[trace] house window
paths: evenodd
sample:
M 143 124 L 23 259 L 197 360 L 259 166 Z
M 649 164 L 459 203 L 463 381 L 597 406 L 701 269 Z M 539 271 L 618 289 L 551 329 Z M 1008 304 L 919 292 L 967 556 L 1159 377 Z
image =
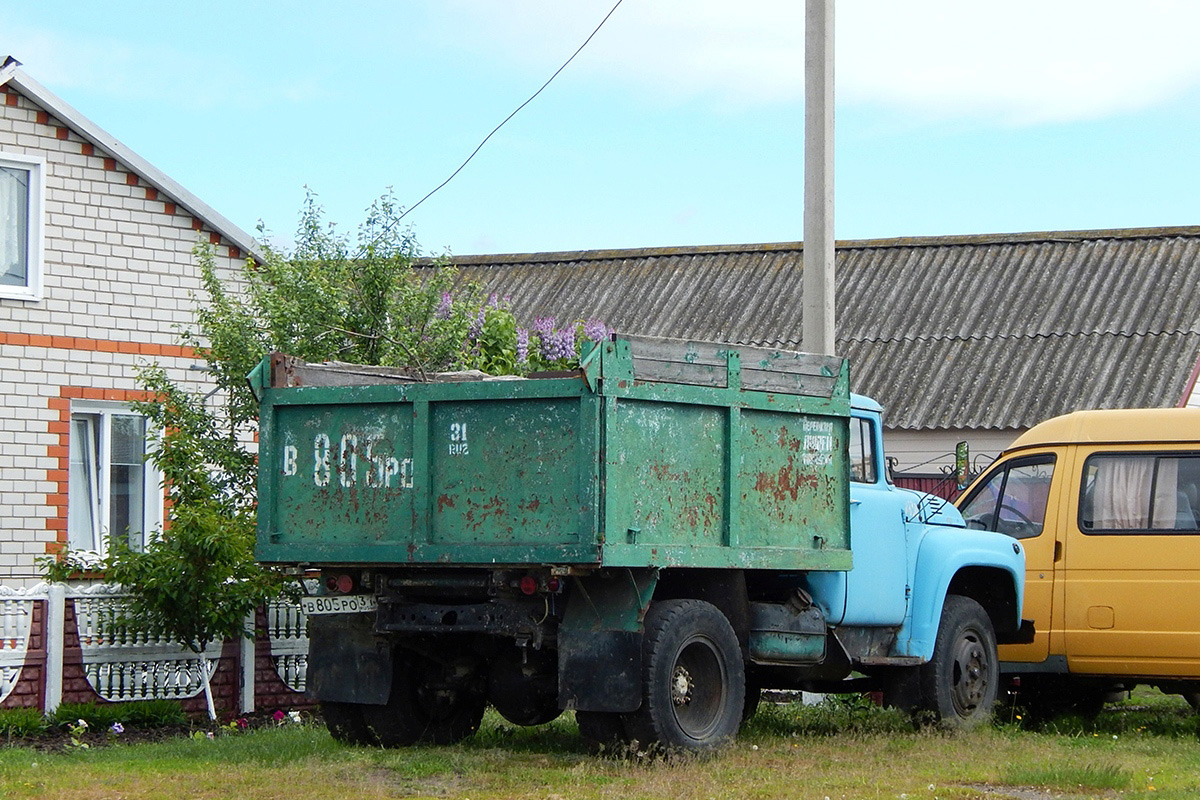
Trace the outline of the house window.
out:
M 42 229 L 44 185 L 44 162 L 33 157 L 0 153 L 0 297 L 33 300 L 40 299 L 42 287 Z
M 68 542 L 71 549 L 107 552 L 110 543 L 120 537 L 136 549 L 141 549 L 148 533 L 160 527 L 162 512 L 160 474 L 145 457 L 147 451 L 146 420 L 122 404 L 73 404 L 70 425 L 69 455 Z

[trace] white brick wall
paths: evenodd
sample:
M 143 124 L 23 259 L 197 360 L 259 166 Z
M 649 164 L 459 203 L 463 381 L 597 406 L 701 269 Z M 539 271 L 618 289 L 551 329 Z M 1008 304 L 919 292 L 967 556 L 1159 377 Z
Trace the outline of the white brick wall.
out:
M 179 327 L 192 324 L 193 294 L 202 292 L 193 250 L 199 242 L 210 243 L 214 232 L 140 180 L 132 186 L 129 169 L 72 132 L 58 139 L 64 124 L 19 94 L 16 106 L 5 103 L 12 94 L 0 93 L 0 154 L 39 155 L 46 161 L 43 278 L 43 298 L 37 302 L 0 298 L 0 584 L 30 584 L 39 577 L 33 559 L 47 552 L 47 546 L 65 538 L 66 426 L 71 398 L 126 399 L 123 393 L 136 390 L 134 367 L 156 360 L 177 380 L 194 383 L 201 374 L 187 369 L 195 361 L 179 348 Z M 217 240 L 217 264 L 227 278 L 233 278 L 241 258 L 232 258 L 229 241 Z

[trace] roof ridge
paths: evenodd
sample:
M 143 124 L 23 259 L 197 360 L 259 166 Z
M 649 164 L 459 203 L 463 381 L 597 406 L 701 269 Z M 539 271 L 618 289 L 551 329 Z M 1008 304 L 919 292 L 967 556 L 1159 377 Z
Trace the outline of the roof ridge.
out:
M 1178 238 L 1200 238 L 1200 226 L 1163 226 L 1130 228 L 978 234 L 957 234 L 861 239 L 838 239 L 835 244 L 836 250 L 879 249 L 897 247 L 981 246 L 1038 242 L 1049 243 L 1074 243 L 1088 240 Z M 727 253 L 772 253 L 794 251 L 802 254 L 804 247 L 802 240 L 778 242 L 595 249 L 496 254 L 450 255 L 450 263 L 474 266 L 551 263 L 630 259 L 654 257 L 683 257 Z M 429 266 L 436 259 L 429 257 L 421 260 Z
M 1050 339 L 1087 336 L 1112 336 L 1128 338 L 1151 336 L 1190 335 L 1200 335 L 1200 324 L 1189 328 L 1175 328 L 1167 330 L 1140 330 L 1118 331 L 1107 330 L 1059 331 L 1028 333 L 1007 333 L 972 336 L 950 335 L 925 335 L 890 337 L 850 336 L 836 336 L 838 342 L 881 343 L 904 342 L 969 342 Z

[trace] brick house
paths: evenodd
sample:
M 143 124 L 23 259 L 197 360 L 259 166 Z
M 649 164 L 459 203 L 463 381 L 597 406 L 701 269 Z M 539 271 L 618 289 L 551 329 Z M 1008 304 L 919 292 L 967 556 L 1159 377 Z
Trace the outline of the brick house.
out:
M 252 238 L 33 80 L 10 57 L 0 69 L 0 363 L 3 411 L 0 420 L 0 583 L 24 586 L 40 578 L 34 560 L 68 543 L 72 549 L 104 551 L 108 534 L 128 529 L 136 540 L 162 523 L 162 491 L 151 467 L 142 463 L 146 436 L 141 418 L 130 413 L 126 404 L 138 396 L 134 373 L 139 363 L 158 362 L 177 380 L 196 382 L 195 355 L 179 344 L 179 326 L 192 322 L 193 293 L 201 288 L 193 250 L 200 242 L 212 246 L 218 268 L 229 272 L 257 249 Z
M 27 75 L 11 57 L 0 66 L 0 404 L 0 705 L 54 708 L 59 702 L 177 697 L 196 710 L 200 661 L 168 644 L 142 641 L 133 647 L 114 647 L 102 624 L 113 604 L 112 589 L 101 584 L 47 587 L 34 560 L 62 549 L 104 552 L 112 535 L 128 535 L 135 545 L 163 523 L 163 490 L 152 465 L 145 463 L 146 425 L 127 405 L 138 398 L 136 367 L 156 361 L 176 381 L 192 389 L 203 387 L 195 353 L 180 344 L 180 327 L 190 325 L 201 284 L 194 248 L 208 246 L 223 280 L 232 281 L 243 260 L 260 256 L 255 240 Z M 298 706 L 306 647 L 302 621 L 286 607 L 260 611 L 259 624 L 281 635 L 219 645 L 203 659 L 212 676 L 219 708 Z

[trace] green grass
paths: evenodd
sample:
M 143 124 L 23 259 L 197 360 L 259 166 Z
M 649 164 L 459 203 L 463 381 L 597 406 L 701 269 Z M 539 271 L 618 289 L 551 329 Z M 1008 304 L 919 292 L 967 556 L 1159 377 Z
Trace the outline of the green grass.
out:
M 143 745 L 118 744 L 76 752 L 46 753 L 23 747 L 0 748 L 0 797 L 24 800 L 47 798 L 234 798 L 249 800 L 307 797 L 351 797 L 357 800 L 404 797 L 634 800 L 644 798 L 777 798 L 852 800 L 906 797 L 910 800 L 1004 800 L 1006 789 L 1023 797 L 1104 798 L 1178 800 L 1200 796 L 1200 753 L 1193 716 L 1176 702 L 1130 703 L 1110 707 L 1095 722 L 1074 721 L 1057 730 L 1029 730 L 1003 722 L 964 734 L 914 729 L 903 716 L 850 699 L 815 707 L 765 704 L 732 746 L 710 758 L 664 760 L 592 756 L 580 740 L 571 714 L 537 729 L 512 726 L 490 712 L 477 736 L 454 746 L 388 750 L 339 746 L 320 726 L 295 724 L 216 736 L 214 740 L 185 738 Z

